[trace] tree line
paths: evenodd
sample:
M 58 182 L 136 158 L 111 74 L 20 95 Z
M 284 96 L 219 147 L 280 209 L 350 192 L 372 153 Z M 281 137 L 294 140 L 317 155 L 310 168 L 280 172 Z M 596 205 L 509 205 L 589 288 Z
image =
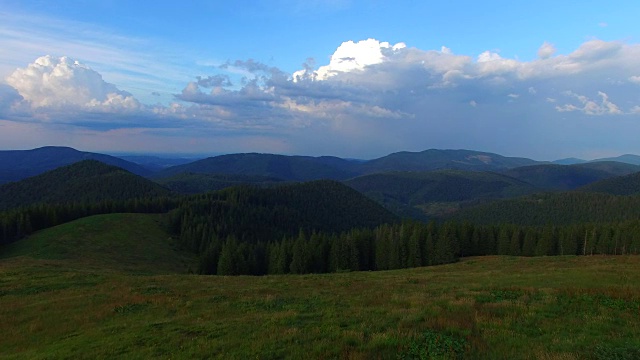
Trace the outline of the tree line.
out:
M 206 274 L 232 275 L 249 274 L 253 275 L 299 273 L 320 273 L 346 271 L 385 270 L 443 264 L 457 261 L 460 257 L 490 255 L 534 256 L 614 254 L 638 254 L 640 250 L 640 221 L 634 220 L 616 223 L 593 223 L 561 225 L 524 226 L 511 224 L 477 225 L 467 222 L 408 222 L 385 224 L 372 228 L 357 228 L 338 233 L 299 228 L 297 233 L 292 233 L 292 229 L 260 233 L 248 228 L 230 228 L 224 217 L 194 217 L 184 214 L 177 222 L 179 243 L 200 255 L 199 273 Z

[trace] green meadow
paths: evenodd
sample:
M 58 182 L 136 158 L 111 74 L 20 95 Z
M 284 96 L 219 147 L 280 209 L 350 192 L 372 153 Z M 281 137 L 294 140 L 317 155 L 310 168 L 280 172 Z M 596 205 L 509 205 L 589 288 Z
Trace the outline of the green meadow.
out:
M 27 238 L 0 249 L 0 357 L 6 359 L 110 358 L 149 359 L 426 359 L 640 359 L 640 256 L 537 257 L 533 258 L 497 256 L 466 258 L 455 264 L 389 271 L 340 273 L 315 275 L 242 276 L 238 277 L 190 275 L 198 260 L 176 249 L 173 240 L 161 227 L 161 215 L 113 214 L 85 218 L 33 234 Z

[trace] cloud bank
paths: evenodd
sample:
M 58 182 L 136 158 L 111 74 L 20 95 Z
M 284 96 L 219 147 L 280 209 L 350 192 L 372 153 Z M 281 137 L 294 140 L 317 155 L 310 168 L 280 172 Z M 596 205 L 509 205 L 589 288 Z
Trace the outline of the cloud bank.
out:
M 395 151 L 434 148 L 468 148 L 541 158 L 640 152 L 640 146 L 631 134 L 640 131 L 640 44 L 589 40 L 569 54 L 558 54 L 552 43 L 544 42 L 538 50 L 538 58 L 532 61 L 504 58 L 494 49 L 475 55 L 458 54 L 444 46 L 438 50 L 422 50 L 400 43 L 392 44 L 374 39 L 343 42 L 330 57 L 329 63 L 315 68 L 315 59 L 310 59 L 291 75 L 253 59 L 227 62 L 185 84 L 172 103 L 150 105 L 142 103 L 127 92 L 103 80 L 100 74 L 75 59 L 44 56 L 13 72 L 0 87 L 0 119 L 6 123 L 28 123 L 32 126 L 65 125 L 65 131 L 88 136 L 121 139 L 136 136 L 145 140 L 129 144 L 129 150 L 149 150 L 158 148 L 163 141 L 170 147 L 190 148 L 190 152 L 257 151 L 308 154 L 330 154 L 353 157 L 373 157 Z

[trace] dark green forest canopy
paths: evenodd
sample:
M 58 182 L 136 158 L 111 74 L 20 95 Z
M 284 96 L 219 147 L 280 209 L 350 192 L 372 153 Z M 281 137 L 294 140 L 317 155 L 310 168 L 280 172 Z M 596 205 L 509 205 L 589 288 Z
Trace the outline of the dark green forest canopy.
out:
M 378 204 L 352 189 L 338 182 L 325 180 L 286 185 L 263 189 L 247 186 L 235 187 L 212 193 L 189 197 L 173 214 L 175 232 L 190 222 L 192 227 L 204 223 L 215 227 L 219 236 L 225 237 L 232 234 L 241 240 L 254 241 L 279 239 L 282 235 L 294 235 L 301 229 L 308 232 L 313 231 L 336 233 L 359 227 L 372 228 L 384 223 L 397 222 L 398 218 Z
M 450 220 L 467 221 L 478 224 L 491 224 L 508 223 L 520 225 L 544 225 L 551 224 L 560 225 L 586 223 L 605 223 L 620 222 L 628 220 L 634 220 L 640 218 L 640 196 L 619 196 L 601 193 L 595 193 L 574 191 L 570 192 L 537 194 L 520 198 L 501 200 L 475 206 L 464 209 L 449 217 Z
M 536 191 L 535 187 L 522 181 L 498 173 L 455 170 L 437 170 L 426 172 L 393 172 L 367 175 L 348 180 L 346 184 L 382 204 L 402 217 L 408 217 L 422 220 L 427 218 L 420 207 L 435 203 L 447 202 L 458 207 L 460 203 L 484 199 L 507 198 L 530 194 Z
M 640 172 L 627 175 L 599 181 L 585 186 L 579 189 L 580 191 L 605 193 L 615 195 L 636 195 L 640 194 Z
M 282 179 L 267 176 L 255 175 L 233 174 L 211 174 L 189 173 L 180 173 L 166 178 L 156 179 L 156 182 L 173 191 L 184 194 L 194 194 L 220 190 L 231 187 L 243 185 L 266 186 L 274 186 L 285 183 Z
M 640 167 L 635 165 L 613 162 L 595 162 L 591 163 L 570 165 L 542 164 L 520 167 L 507 170 L 502 173 L 530 184 L 541 190 L 554 191 L 561 191 L 572 190 L 594 182 L 640 171 Z
M 85 202 L 98 202 L 106 200 L 124 200 L 145 197 L 161 197 L 170 195 L 169 190 L 151 181 L 122 169 L 94 160 L 84 160 L 70 165 L 61 167 L 33 177 L 0 186 L 0 210 L 27 206 L 38 203 L 47 204 L 57 204 Z

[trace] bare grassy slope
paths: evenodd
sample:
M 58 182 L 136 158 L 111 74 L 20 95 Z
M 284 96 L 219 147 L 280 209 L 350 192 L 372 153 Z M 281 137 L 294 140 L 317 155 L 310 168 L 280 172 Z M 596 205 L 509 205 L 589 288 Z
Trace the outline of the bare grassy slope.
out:
M 88 217 L 38 232 L 29 237 L 0 248 L 0 262 L 4 258 L 26 257 L 36 259 L 58 260 L 59 265 L 66 269 L 90 269 L 110 271 L 110 270 L 152 274 L 186 273 L 194 261 L 193 256 L 176 250 L 173 242 L 161 225 L 162 215 L 146 214 L 109 214 Z

